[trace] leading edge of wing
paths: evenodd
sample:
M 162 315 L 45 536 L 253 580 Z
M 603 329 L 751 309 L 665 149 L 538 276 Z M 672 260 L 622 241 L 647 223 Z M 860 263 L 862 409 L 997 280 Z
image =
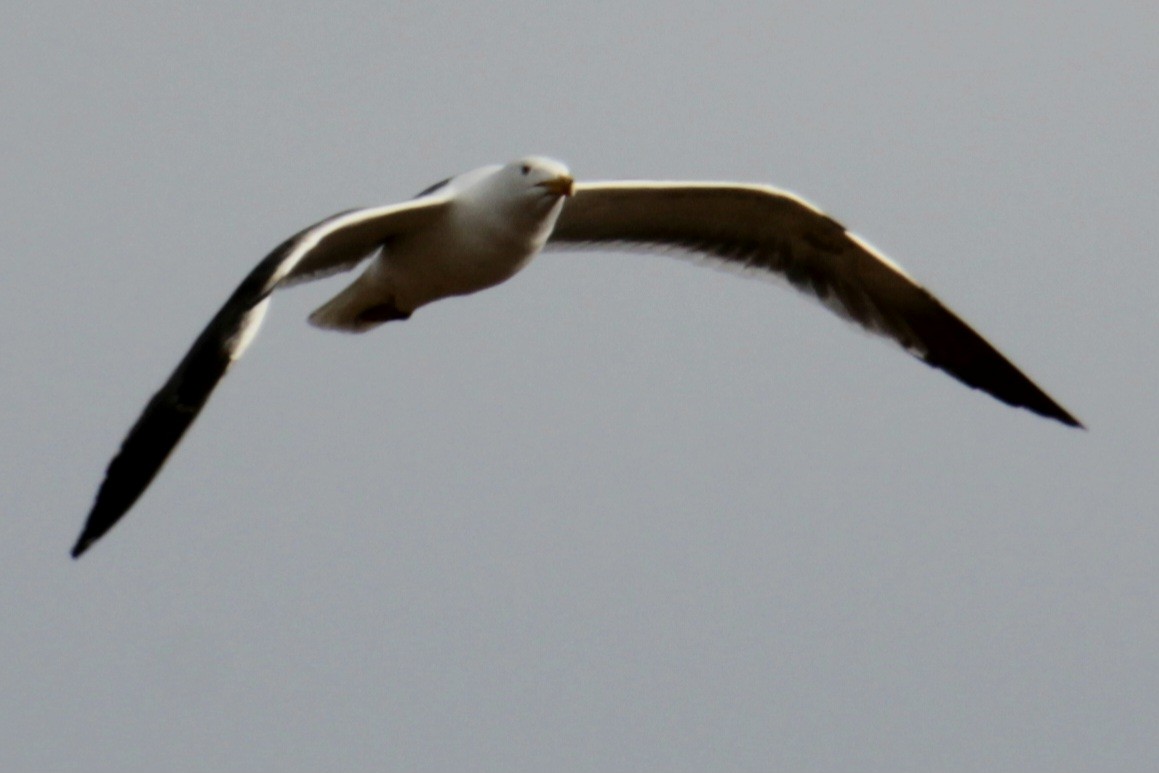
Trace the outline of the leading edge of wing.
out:
M 128 512 L 154 479 L 233 362 L 239 359 L 261 325 L 272 291 L 290 282 L 312 279 L 337 270 L 348 270 L 376 251 L 383 241 L 415 224 L 416 219 L 438 211 L 446 202 L 436 198 L 377 208 L 346 211 L 325 219 L 289 238 L 263 259 L 244 279 L 203 330 L 162 387 L 153 395 L 110 463 L 82 531 L 70 554 L 76 559 L 107 532 Z

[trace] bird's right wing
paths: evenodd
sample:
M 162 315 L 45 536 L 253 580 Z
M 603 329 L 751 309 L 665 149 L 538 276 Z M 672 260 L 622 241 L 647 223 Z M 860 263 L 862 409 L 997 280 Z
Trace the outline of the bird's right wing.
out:
M 205 404 L 232 362 L 238 360 L 262 323 L 271 292 L 280 287 L 350 269 L 398 237 L 435 223 L 448 206 L 447 198 L 431 196 L 394 205 L 343 212 L 310 226 L 282 243 L 250 272 L 204 329 L 161 389 L 153 396 L 110 463 L 83 530 L 71 553 L 75 559 L 109 530 L 128 511 L 146 489 Z

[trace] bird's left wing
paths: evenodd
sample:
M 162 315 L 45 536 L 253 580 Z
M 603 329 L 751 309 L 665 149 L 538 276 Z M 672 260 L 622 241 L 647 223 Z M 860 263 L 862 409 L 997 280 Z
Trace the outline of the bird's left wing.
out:
M 107 468 L 106 475 L 71 556 L 77 557 L 115 525 L 144 492 L 207 401 L 232 362 L 238 360 L 259 328 L 272 292 L 280 287 L 350 269 L 398 237 L 436 222 L 448 204 L 447 198 L 428 197 L 398 204 L 339 213 L 301 231 L 278 246 L 249 273 L 201 333 L 164 385 L 151 399 Z
M 618 181 L 576 183 L 574 194 L 564 205 L 547 246 L 616 245 L 673 249 L 714 258 L 729 266 L 785 277 L 795 287 L 818 298 L 830 308 L 871 331 L 892 339 L 924 362 L 1007 403 L 1074 426 L 1082 425 L 975 331 L 891 261 L 821 211 L 792 194 L 766 186 L 737 183 Z

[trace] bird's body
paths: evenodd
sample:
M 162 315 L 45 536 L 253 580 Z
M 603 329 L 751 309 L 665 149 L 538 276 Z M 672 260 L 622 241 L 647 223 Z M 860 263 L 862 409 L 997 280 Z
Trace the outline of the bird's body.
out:
M 499 167 L 485 167 L 452 179 L 423 195 L 447 201 L 438 211 L 430 227 L 402 236 L 373 258 L 361 277 L 309 316 L 310 322 L 318 327 L 363 332 L 392 319 L 404 319 L 421 306 L 449 296 L 469 294 L 504 282 L 528 264 L 546 242 L 564 203 L 560 190 L 572 184 L 565 166 L 546 159 L 537 159 L 538 164 L 522 163 Z
M 767 186 L 737 183 L 625 181 L 574 183 L 565 165 L 549 159 L 530 156 L 503 166 L 486 167 L 437 183 L 408 202 L 340 213 L 309 227 L 282 243 L 253 269 L 206 327 L 168 380 L 151 400 L 112 461 L 72 555 L 76 558 L 118 521 L 146 489 L 232 362 L 237 360 L 256 333 L 274 289 L 350 269 L 370 258 L 368 269 L 349 286 L 310 315 L 310 322 L 323 328 L 362 332 L 389 321 L 407 319 L 417 308 L 442 298 L 472 293 L 510 279 L 545 247 L 622 246 L 689 253 L 715 259 L 727 265 L 781 277 L 866 329 L 894 340 L 915 357 L 1005 402 L 1073 426 L 1082 425 L 987 342 L 896 265 L 819 210 L 796 196 Z

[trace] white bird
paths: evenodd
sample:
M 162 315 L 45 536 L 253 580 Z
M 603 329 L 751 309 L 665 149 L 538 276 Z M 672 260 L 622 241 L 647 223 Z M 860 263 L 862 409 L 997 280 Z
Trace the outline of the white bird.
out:
M 232 362 L 240 357 L 258 329 L 274 289 L 350 269 L 371 257 L 369 267 L 359 278 L 310 315 L 310 322 L 322 328 L 362 332 L 391 320 L 405 320 L 419 307 L 448 296 L 469 294 L 503 282 L 523 268 L 545 246 L 605 245 L 672 250 L 716 259 L 723 264 L 778 275 L 866 329 L 891 338 L 917 358 L 1005 402 L 1076 427 L 1082 425 L 972 329 L 893 263 L 818 209 L 792 194 L 762 185 L 727 182 L 673 182 L 627 181 L 575 183 L 566 166 L 548 158 L 529 157 L 501 166 L 484 167 L 438 183 L 403 203 L 338 213 L 287 239 L 253 269 L 207 326 L 130 431 L 110 465 L 72 555 L 78 557 L 126 513 L 146 489 Z

